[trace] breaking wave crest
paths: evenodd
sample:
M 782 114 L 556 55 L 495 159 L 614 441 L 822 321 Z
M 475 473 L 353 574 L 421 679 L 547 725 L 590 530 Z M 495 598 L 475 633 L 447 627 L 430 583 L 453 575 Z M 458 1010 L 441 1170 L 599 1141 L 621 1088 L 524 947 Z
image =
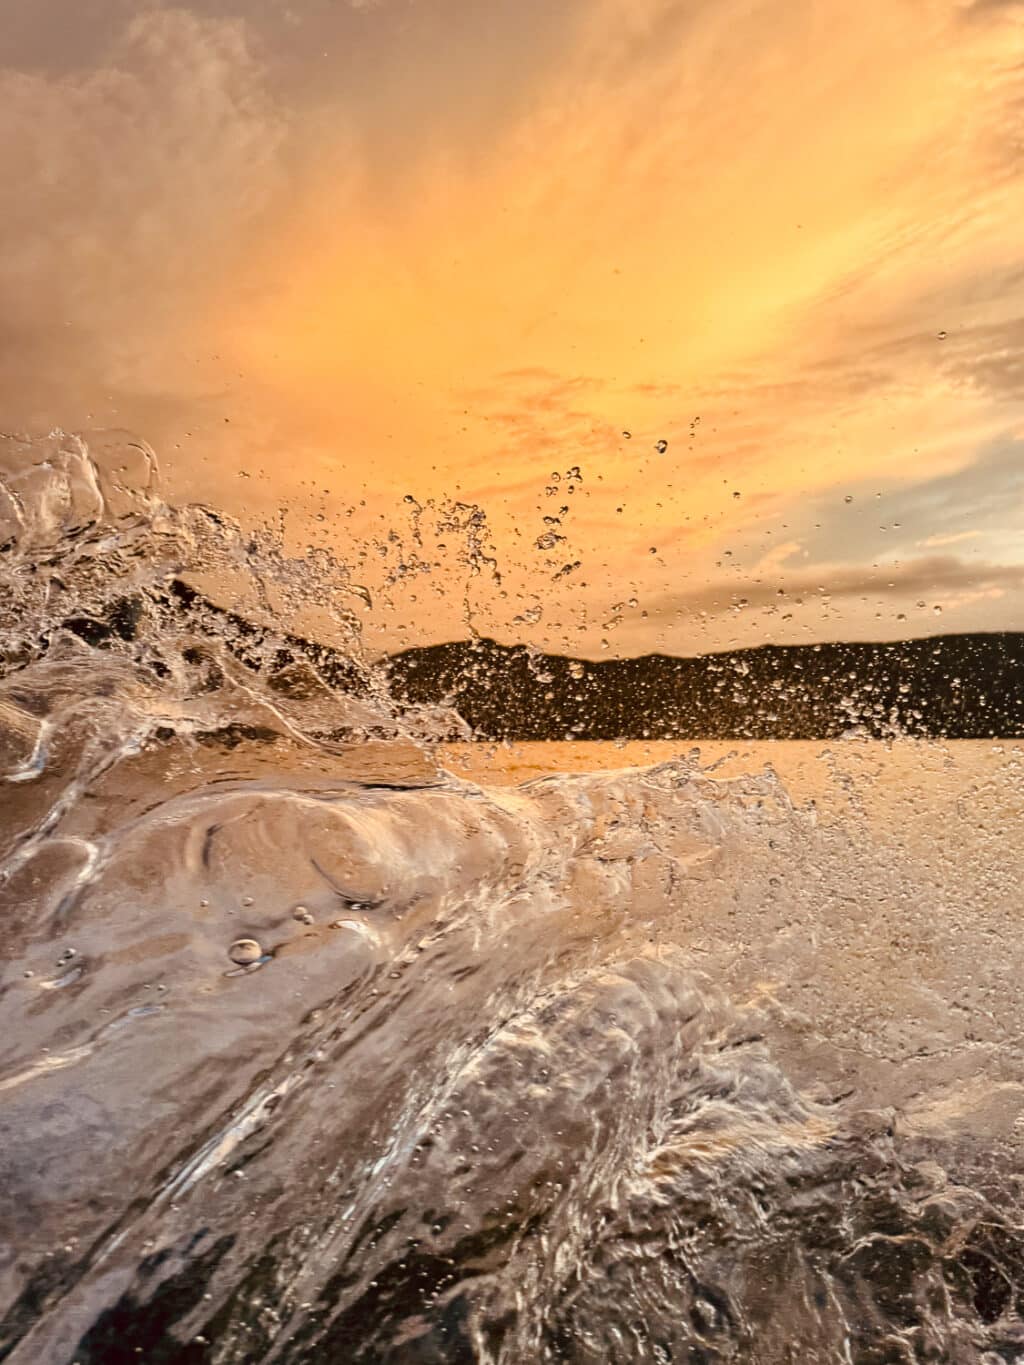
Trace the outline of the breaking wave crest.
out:
M 772 982 L 783 975 L 834 996 L 852 1018 L 866 980 L 850 977 L 852 923 L 879 903 L 878 855 L 864 828 L 827 826 L 768 770 L 729 779 L 691 757 L 645 767 L 546 778 L 515 788 L 480 786 L 447 772 L 433 745 L 460 729 L 453 713 L 397 706 L 361 650 L 350 573 L 338 559 L 291 559 L 272 537 L 254 537 L 212 509 L 163 505 L 151 451 L 126 437 L 93 444 L 58 434 L 45 443 L 7 442 L 0 488 L 0 931 L 6 964 L 0 1001 L 0 1357 L 15 1362 L 573 1362 L 992 1362 L 1024 1359 L 1024 1264 L 1018 1167 L 946 1120 L 919 1077 L 904 1109 L 891 1101 L 901 1057 L 831 1039 L 811 1004 L 780 1004 Z M 260 617 L 228 611 L 195 585 L 197 577 L 242 576 Z M 328 613 L 330 643 L 284 628 L 313 603 Z M 890 886 L 924 896 L 926 879 L 908 860 Z

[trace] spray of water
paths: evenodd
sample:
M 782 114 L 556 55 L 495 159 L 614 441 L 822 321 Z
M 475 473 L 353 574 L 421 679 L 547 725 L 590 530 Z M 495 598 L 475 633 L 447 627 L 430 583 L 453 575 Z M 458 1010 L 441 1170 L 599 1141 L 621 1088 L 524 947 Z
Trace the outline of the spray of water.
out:
M 972 1133 L 964 1031 L 983 1025 L 1013 972 L 998 950 L 969 962 L 952 930 L 926 932 L 942 895 L 952 895 L 956 846 L 901 844 L 864 807 L 865 785 L 843 769 L 844 819 L 823 822 L 811 802 L 794 803 L 772 770 L 727 779 L 695 757 L 498 789 L 455 778 L 433 756 L 437 739 L 465 732 L 451 709 L 398 706 L 362 650 L 356 609 L 366 592 L 336 556 L 290 557 L 271 533 L 253 534 L 211 508 L 165 506 L 151 450 L 123 438 L 96 445 L 58 434 L 43 443 L 7 442 L 0 494 L 0 939 L 6 964 L 0 1001 L 0 1355 L 13 1362 L 501 1362 L 952 1362 L 979 1365 L 1024 1358 L 1024 1261 L 1014 1129 Z M 911 936 L 921 996 L 892 996 L 875 954 L 887 934 Z M 445 531 L 470 570 L 493 571 L 477 510 L 454 507 Z M 241 613 L 196 586 L 201 577 L 240 578 L 255 609 Z M 971 799 L 975 811 L 1000 810 L 1022 790 L 1019 766 Z M 331 624 L 326 642 L 291 625 L 314 602 Z M 993 886 L 976 893 L 982 935 L 998 925 Z M 983 1102 L 1006 1102 L 1018 1079 L 1009 1067 Z M 939 960 L 952 1004 L 940 1018 Z M 418 507 L 403 561 L 414 565 Z M 942 1045 L 921 1053 L 922 1028 Z

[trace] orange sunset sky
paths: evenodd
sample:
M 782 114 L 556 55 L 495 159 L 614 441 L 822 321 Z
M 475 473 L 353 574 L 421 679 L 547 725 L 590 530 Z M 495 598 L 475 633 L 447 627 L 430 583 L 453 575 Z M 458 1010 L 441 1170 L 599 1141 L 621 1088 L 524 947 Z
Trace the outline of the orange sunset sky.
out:
M 292 547 L 329 546 L 371 591 L 365 635 L 376 649 L 482 633 L 585 654 L 692 653 L 739 644 L 1024 627 L 1024 8 L 1004 0 L 713 0 L 350 0 L 210 0 L 177 8 L 117 0 L 0 0 L 0 167 L 8 194 L 0 225 L 0 426 L 8 430 L 128 428 L 157 449 L 169 498 L 205 500 L 248 520 L 283 522 Z

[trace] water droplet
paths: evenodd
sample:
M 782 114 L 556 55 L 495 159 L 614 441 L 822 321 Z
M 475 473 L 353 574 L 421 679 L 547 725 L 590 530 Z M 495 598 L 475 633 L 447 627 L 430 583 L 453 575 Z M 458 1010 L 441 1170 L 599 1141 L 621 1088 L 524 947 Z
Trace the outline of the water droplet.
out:
M 292 916 L 298 922 L 309 925 L 314 923 L 314 918 L 310 911 L 305 906 L 299 905 L 293 909 Z
M 937 335 L 937 339 L 941 341 L 946 339 L 948 334 L 945 330 L 940 330 Z
M 251 965 L 259 961 L 264 955 L 263 950 L 258 942 L 252 939 L 240 939 L 233 942 L 228 949 L 228 957 L 238 965 L 245 966 Z
M 738 499 L 741 497 L 741 493 L 738 491 L 734 491 L 732 495 L 734 499 Z
M 631 439 L 631 432 L 625 429 L 622 433 L 623 439 Z
M 667 451 L 668 443 L 666 439 L 662 438 L 655 443 L 655 449 L 659 454 L 663 454 Z
M 941 605 L 937 604 L 933 606 L 933 613 L 936 615 L 941 615 L 943 610 Z
M 853 502 L 853 496 L 848 494 L 844 497 L 844 501 L 847 505 Z
M 252 896 L 247 896 L 242 898 L 241 904 L 245 907 L 249 907 L 254 904 L 254 900 Z

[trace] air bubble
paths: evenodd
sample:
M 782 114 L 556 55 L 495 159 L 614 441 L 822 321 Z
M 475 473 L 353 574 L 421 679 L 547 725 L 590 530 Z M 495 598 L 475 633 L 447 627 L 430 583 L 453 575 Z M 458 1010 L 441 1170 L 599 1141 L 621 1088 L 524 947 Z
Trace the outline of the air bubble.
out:
M 262 947 L 255 939 L 240 939 L 233 942 L 228 949 L 228 957 L 235 963 L 241 966 L 252 965 L 261 960 L 264 955 Z

